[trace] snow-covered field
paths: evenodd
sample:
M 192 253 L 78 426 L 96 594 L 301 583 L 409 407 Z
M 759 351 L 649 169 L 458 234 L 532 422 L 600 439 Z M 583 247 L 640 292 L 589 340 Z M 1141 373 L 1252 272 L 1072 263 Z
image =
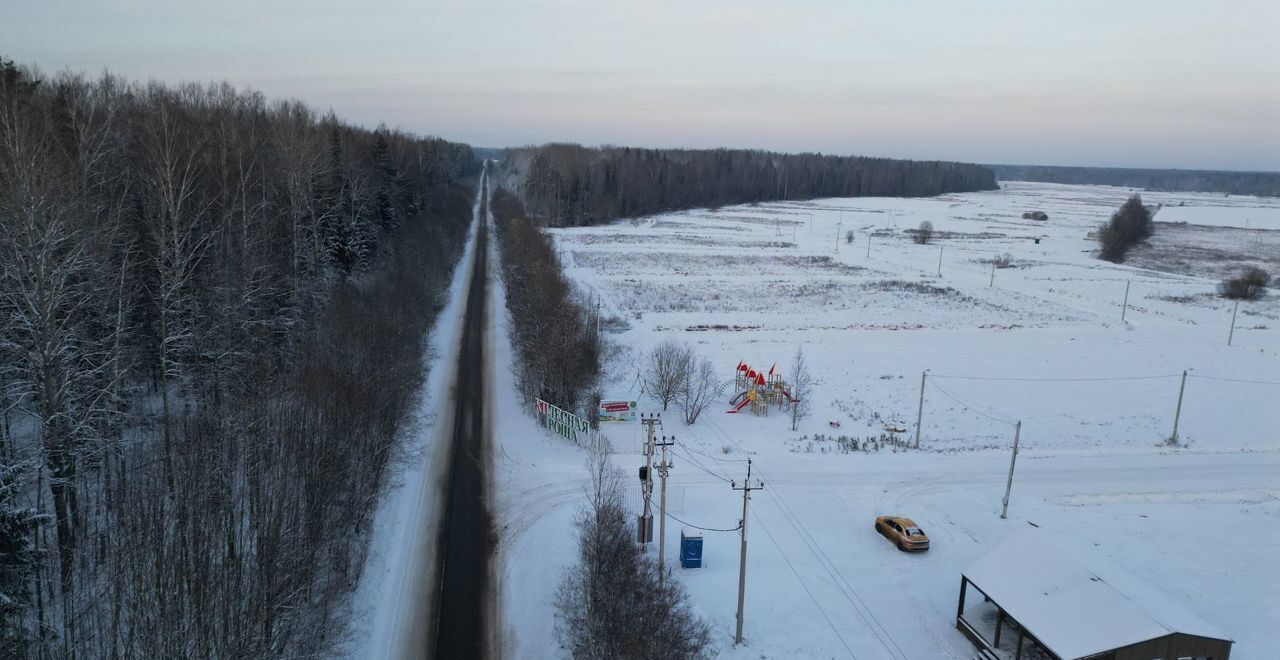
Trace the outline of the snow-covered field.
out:
M 1280 254 L 1280 201 L 1216 195 L 1143 193 L 1145 203 L 1160 204 L 1156 237 L 1123 267 L 1095 260 L 1087 237 L 1131 192 L 1121 188 L 1006 182 L 1001 191 L 916 199 L 857 198 L 753 205 L 675 213 L 602 227 L 555 230 L 569 276 L 599 300 L 615 350 L 607 366 L 606 396 L 641 398 L 637 376 L 644 353 L 665 338 L 690 342 L 730 377 L 739 361 L 785 371 L 800 347 L 817 377 L 813 414 L 792 433 L 785 415 L 724 414 L 731 391 L 689 428 L 671 410 L 662 432 L 678 438 L 669 490 L 669 514 L 697 526 L 731 529 L 740 517 L 742 499 L 726 480 L 743 478 L 747 456 L 767 487 L 752 497 L 744 646 L 732 645 L 738 566 L 737 533 L 707 533 L 704 568 L 675 572 L 713 628 L 724 658 L 971 658 L 974 647 L 953 627 L 961 570 L 1031 521 L 1083 562 L 1108 561 L 1135 575 L 1236 640 L 1233 658 L 1265 658 L 1280 645 L 1280 584 L 1273 569 L 1280 537 L 1280 295 L 1241 305 L 1231 340 L 1232 304 L 1212 295 L 1222 274 L 1246 262 L 1275 268 Z M 497 329 L 498 467 L 503 602 L 508 657 L 556 657 L 550 599 L 560 572 L 575 561 L 572 520 L 585 486 L 585 454 L 538 429 L 516 407 L 504 330 Z M 873 518 L 881 513 L 912 516 L 934 539 L 925 555 L 901 555 L 872 530 Z M 920 450 L 868 449 L 864 440 L 885 433 L 886 420 L 914 426 L 923 370 L 928 370 Z M 638 425 L 614 424 L 602 431 L 614 442 L 618 466 L 634 477 L 642 435 Z M 1015 421 L 1022 421 L 1020 456 L 1007 521 L 999 517 Z M 919 246 L 904 231 L 930 220 L 941 237 Z M 1189 370 L 1176 446 L 1169 443 L 1183 370 Z M 675 566 L 681 523 L 669 519 L 666 556 Z M 1032 209 L 1049 213 L 1048 222 L 1021 219 Z M 993 269 L 991 258 L 1005 255 L 1011 267 Z M 494 324 L 506 322 L 498 293 Z

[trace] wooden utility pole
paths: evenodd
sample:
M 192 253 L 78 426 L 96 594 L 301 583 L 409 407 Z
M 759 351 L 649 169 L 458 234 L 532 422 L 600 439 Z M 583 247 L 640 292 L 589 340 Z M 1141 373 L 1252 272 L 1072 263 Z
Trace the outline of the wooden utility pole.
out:
M 1186 369 L 1182 374 L 1180 388 L 1175 413 L 1175 417 L 1172 434 L 1170 439 L 1171 443 L 1176 445 L 1178 441 L 1178 429 L 1180 418 L 1180 413 L 1182 406 L 1188 372 Z
M 1015 434 L 1011 457 L 1011 461 L 1007 481 L 1005 494 L 1002 503 L 1002 508 L 1001 519 L 1007 518 L 1007 511 L 1010 495 L 1018 449 L 1021 424 L 1020 420 L 1016 423 L 1015 430 Z
M 666 448 L 675 443 L 674 435 L 668 440 L 666 436 L 662 436 L 662 442 L 656 444 L 661 447 L 662 455 L 662 462 L 656 468 L 661 478 L 660 500 L 659 547 L 658 557 L 659 573 L 659 589 L 663 590 L 664 586 L 666 568 L 664 560 L 665 554 L 665 526 L 667 502 L 666 504 L 667 480 L 669 469 L 674 466 L 668 459 Z
M 927 376 L 927 369 L 922 372 L 922 376 L 919 400 L 914 444 L 914 448 L 919 448 L 921 435 L 922 414 L 926 380 Z
M 996 269 L 996 260 L 997 259 L 993 258 L 991 274 L 989 285 L 989 287 L 992 287 L 994 283 L 994 277 Z
M 743 618 L 745 595 L 745 576 L 747 549 L 747 528 L 749 493 L 753 490 L 763 489 L 764 485 L 761 481 L 754 485 L 751 481 L 751 459 L 748 457 L 747 476 L 742 487 L 737 486 L 735 482 L 731 482 L 732 489 L 743 491 L 743 510 L 740 529 L 741 535 L 740 564 L 738 596 L 736 622 L 735 644 L 740 644 L 742 640 Z

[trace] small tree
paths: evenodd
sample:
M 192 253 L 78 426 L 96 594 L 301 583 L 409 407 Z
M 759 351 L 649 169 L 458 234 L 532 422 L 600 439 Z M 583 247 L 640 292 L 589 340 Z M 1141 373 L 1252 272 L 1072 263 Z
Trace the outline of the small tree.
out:
M 650 353 L 643 377 L 645 384 L 650 396 L 662 404 L 663 411 L 667 410 L 669 404 L 675 400 L 694 367 L 695 359 L 693 351 L 689 345 L 672 340 L 664 340 Z
M 926 220 L 921 222 L 918 228 L 913 235 L 913 240 L 919 244 L 926 244 L 930 242 L 934 234 L 934 228 L 931 222 Z
M 1154 230 L 1151 212 L 1143 205 L 1140 196 L 1135 194 L 1128 199 L 1111 217 L 1108 223 L 1103 224 L 1098 231 L 1098 237 L 1101 247 L 1100 258 L 1116 263 L 1122 263 L 1128 250 L 1141 241 L 1151 236 Z
M 689 372 L 679 393 L 680 404 L 687 424 L 693 425 L 701 413 L 712 400 L 721 394 L 722 387 L 718 380 L 715 368 L 709 359 L 704 357 L 697 363 L 697 367 Z
M 1229 299 L 1252 300 L 1261 297 L 1270 281 L 1270 275 L 1264 270 L 1255 266 L 1250 266 L 1245 268 L 1239 276 L 1223 280 L 1219 285 L 1219 292 L 1222 297 Z
M 794 400 L 792 404 L 792 431 L 796 431 L 801 420 L 809 415 L 812 409 L 810 398 L 812 391 L 813 377 L 807 366 L 807 362 L 800 347 L 798 348 L 791 366 L 792 379 L 791 384 L 791 394 Z
M 554 599 L 557 635 L 569 656 L 577 660 L 672 658 L 698 660 L 713 655 L 709 626 L 691 612 L 686 591 L 668 572 L 663 589 L 658 586 L 660 566 L 640 550 L 623 503 L 619 473 L 609 464 L 607 455 L 597 450 L 591 458 L 592 485 L 588 503 L 579 514 L 577 525 L 579 536 L 579 562 L 565 572 Z

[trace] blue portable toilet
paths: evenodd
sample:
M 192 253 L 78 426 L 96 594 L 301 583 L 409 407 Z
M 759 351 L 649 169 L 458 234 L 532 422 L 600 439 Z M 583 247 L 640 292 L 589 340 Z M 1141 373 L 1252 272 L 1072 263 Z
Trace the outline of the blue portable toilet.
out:
M 681 540 L 680 563 L 682 568 L 698 568 L 702 566 L 703 537 L 700 531 L 687 528 L 682 528 L 681 535 Z

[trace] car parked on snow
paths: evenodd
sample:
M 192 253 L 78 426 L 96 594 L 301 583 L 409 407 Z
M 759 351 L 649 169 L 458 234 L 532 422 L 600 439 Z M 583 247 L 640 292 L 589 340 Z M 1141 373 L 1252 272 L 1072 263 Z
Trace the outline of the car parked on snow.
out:
M 927 551 L 931 545 L 928 536 L 911 519 L 897 516 L 881 516 L 876 518 L 875 527 L 877 531 L 895 544 L 901 551 Z

